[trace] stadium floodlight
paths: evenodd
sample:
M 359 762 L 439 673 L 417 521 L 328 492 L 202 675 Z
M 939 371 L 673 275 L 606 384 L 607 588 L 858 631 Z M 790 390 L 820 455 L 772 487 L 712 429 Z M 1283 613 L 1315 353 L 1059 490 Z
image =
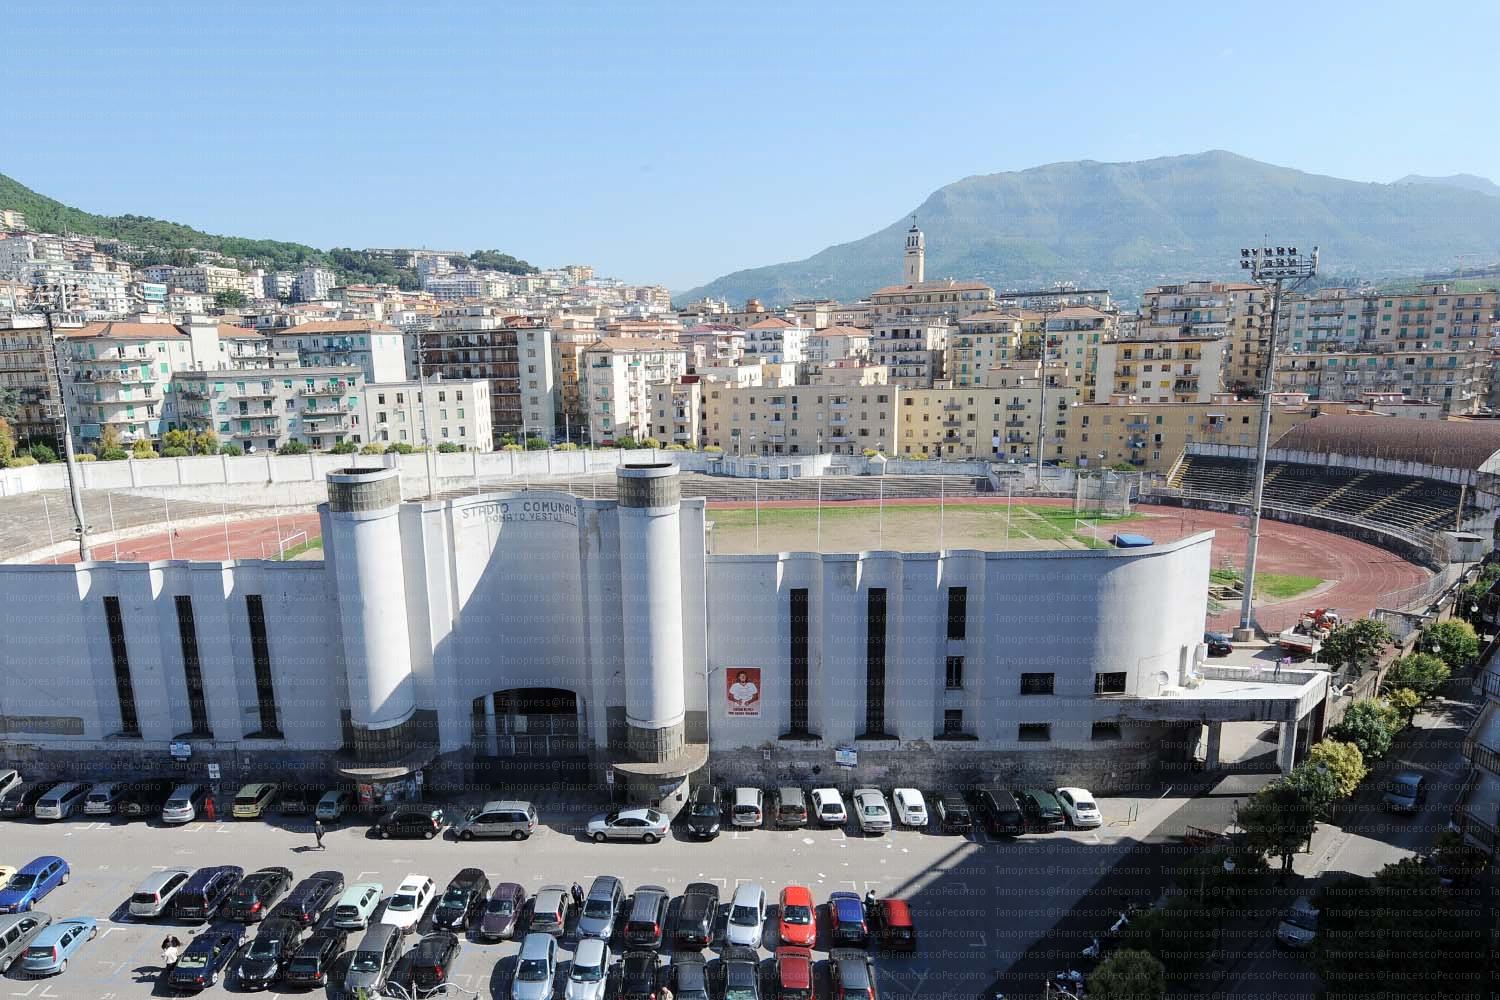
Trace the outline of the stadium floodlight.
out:
M 1234 634 L 1236 641 L 1248 641 L 1256 638 L 1253 600 L 1257 557 L 1274 389 L 1280 305 L 1283 289 L 1288 286 L 1294 289 L 1316 275 L 1320 250 L 1315 245 L 1310 254 L 1302 254 L 1296 246 L 1261 246 L 1240 248 L 1240 269 L 1249 272 L 1250 279 L 1267 290 L 1271 297 L 1268 346 L 1261 390 L 1261 407 L 1252 504 L 1243 578 L 1244 589 L 1240 623 Z

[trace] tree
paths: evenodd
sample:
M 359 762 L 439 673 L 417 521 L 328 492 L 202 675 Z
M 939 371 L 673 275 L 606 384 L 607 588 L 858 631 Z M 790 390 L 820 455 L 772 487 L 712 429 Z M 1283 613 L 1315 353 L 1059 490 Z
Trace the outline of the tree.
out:
M 20 392 L 15 389 L 0 387 L 0 419 L 10 422 L 18 420 L 21 414 Z
M 1387 670 L 1382 682 L 1382 690 L 1409 689 L 1424 701 L 1436 695 L 1451 674 L 1449 664 L 1437 655 L 1424 652 L 1415 652 L 1399 659 Z
M 1336 669 L 1351 669 L 1361 671 L 1365 663 L 1380 653 L 1392 640 L 1391 633 L 1384 623 L 1371 618 L 1361 618 L 1336 627 L 1323 642 L 1319 655 L 1320 661 Z
M 463 446 L 456 442 L 448 441 L 442 441 L 437 447 L 438 453 L 458 453 L 464 450 Z
M 1387 704 L 1394 710 L 1400 713 L 1405 720 L 1405 725 L 1411 725 L 1417 712 L 1421 705 L 1422 699 L 1417 693 L 1408 688 L 1396 688 L 1385 695 Z
M 191 449 L 197 455 L 212 455 L 220 452 L 220 445 L 216 433 L 210 429 L 204 429 L 192 435 Z
M 1132 918 L 1122 932 L 1119 944 L 1121 950 L 1143 950 L 1156 957 L 1174 976 L 1189 972 L 1201 965 L 1213 952 L 1218 924 L 1218 911 L 1192 897 L 1180 896 L 1173 898 L 1165 907 L 1140 913 Z
M 121 436 L 118 427 L 113 424 L 104 424 L 101 428 L 100 436 L 95 450 L 103 459 L 105 451 L 121 448 L 122 444 Z
M 378 455 L 385 453 L 385 448 L 382 444 L 375 442 L 371 442 L 366 444 L 360 449 L 360 453 L 366 455 Z
M 310 449 L 305 443 L 297 440 L 289 440 L 277 447 L 276 454 L 281 455 L 305 455 L 309 453 Z
M 1247 845 L 1256 852 L 1280 859 L 1283 874 L 1290 873 L 1293 858 L 1311 838 L 1320 811 L 1324 807 L 1318 785 L 1331 790 L 1332 781 L 1326 777 L 1308 773 L 1296 778 L 1290 775 L 1268 785 L 1245 802 L 1237 815 L 1238 823 L 1245 832 Z
M 14 457 L 16 449 L 16 439 L 10 423 L 6 418 L 0 416 L 0 466 L 8 462 Z
M 330 453 L 344 455 L 357 453 L 358 447 L 353 441 L 345 440 L 337 443 L 329 449 Z
M 1331 739 L 1325 739 L 1310 747 L 1304 766 L 1322 766 L 1331 774 L 1335 782 L 1338 798 L 1345 799 L 1351 797 L 1368 774 L 1361 751 L 1355 744 Z
M 1478 656 L 1480 649 L 1479 639 L 1473 626 L 1466 621 L 1451 618 L 1446 620 L 1432 623 L 1421 630 L 1416 647 L 1420 651 L 1434 652 L 1453 670 L 1461 670 L 1473 662 Z
M 101 461 L 121 461 L 129 458 L 130 454 L 127 450 L 119 446 L 105 448 L 101 447 L 97 452 L 97 458 Z
M 131 457 L 135 459 L 145 460 L 158 458 L 159 456 L 156 450 L 154 449 L 150 440 L 143 438 L 135 441 L 132 446 L 131 451 Z
M 239 290 L 226 290 L 216 293 L 214 297 L 216 306 L 221 309 L 236 308 L 244 307 L 246 301 L 244 293 Z
M 185 453 L 191 448 L 192 440 L 189 431 L 178 429 L 173 429 L 165 432 L 162 438 L 162 444 L 164 452 L 169 449 L 180 450 Z
M 614 443 L 615 447 L 622 449 L 632 450 L 639 447 L 636 441 L 631 435 L 625 435 L 616 439 Z
M 232 457 L 238 457 L 243 456 L 244 452 L 241 445 L 231 442 L 225 442 L 219 448 L 219 454 Z
M 1136 949 L 1122 949 L 1115 952 L 1101 962 L 1087 978 L 1087 996 L 1093 1000 L 1157 1000 L 1165 995 L 1165 970 L 1163 964 L 1148 951 Z
M 1327 735 L 1334 740 L 1352 743 L 1357 747 L 1365 761 L 1380 760 L 1389 751 L 1395 733 L 1400 725 L 1399 716 L 1395 709 L 1374 699 L 1363 699 L 1349 706 L 1340 722 L 1329 730 Z
M 639 442 L 639 446 L 644 449 L 660 449 L 662 445 L 661 441 L 654 437 L 648 437 Z
M 37 443 L 31 445 L 27 452 L 28 456 L 32 458 L 38 463 L 43 464 L 54 463 L 58 460 L 56 452 L 50 447 L 44 444 Z

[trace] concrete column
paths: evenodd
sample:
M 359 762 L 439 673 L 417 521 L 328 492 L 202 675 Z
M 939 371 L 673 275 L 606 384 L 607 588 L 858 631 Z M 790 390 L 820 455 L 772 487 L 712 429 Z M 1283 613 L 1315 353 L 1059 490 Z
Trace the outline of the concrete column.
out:
M 626 715 L 631 756 L 643 761 L 664 761 L 676 755 L 684 743 L 684 690 L 680 514 L 678 470 L 672 462 L 620 467 L 617 474 L 621 586 L 623 618 L 623 666 L 626 682 Z
M 1217 770 L 1220 766 L 1221 740 L 1223 722 L 1209 722 L 1208 727 L 1204 769 L 1208 771 Z
M 1279 723 L 1278 765 L 1282 774 L 1289 774 L 1294 766 L 1297 741 L 1298 723 L 1293 721 Z
M 483 699 L 485 732 L 488 754 L 493 757 L 498 755 L 498 730 L 494 698 L 492 694 L 486 694 Z

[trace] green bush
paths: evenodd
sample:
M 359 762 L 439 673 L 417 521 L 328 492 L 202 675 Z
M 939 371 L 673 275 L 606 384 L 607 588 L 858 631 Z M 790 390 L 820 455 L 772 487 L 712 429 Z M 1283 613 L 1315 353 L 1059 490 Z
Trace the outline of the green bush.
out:
M 689 450 L 680 444 L 674 443 L 666 446 L 663 450 L 671 452 L 684 452 Z
M 75 455 L 75 461 L 81 463 L 95 462 L 97 460 L 97 456 L 88 452 L 83 452 Z
M 1404 688 L 1414 692 L 1424 701 L 1436 695 L 1451 674 L 1450 665 L 1437 655 L 1425 652 L 1415 652 L 1399 659 L 1389 667 L 1382 680 L 1382 692 Z
M 567 451 L 571 452 L 580 450 L 579 445 L 572 442 L 566 442 L 557 446 L 557 451 Z
M 360 450 L 360 454 L 365 455 L 376 455 L 383 454 L 386 449 L 382 444 L 376 442 L 372 442 L 364 445 Z
M 717 445 L 709 445 L 703 448 L 704 453 L 718 454 L 722 454 L 723 448 Z
M 648 437 L 640 442 L 639 446 L 644 449 L 658 449 L 662 448 L 662 442 L 658 439 L 654 437 Z
M 502 445 L 501 450 L 505 452 L 519 452 L 523 450 L 522 446 L 512 443 Z
M 173 458 L 188 457 L 190 454 L 189 448 L 178 446 L 172 447 L 164 447 L 160 456 L 167 458 Z
M 1468 622 L 1458 619 L 1449 619 L 1430 624 L 1422 629 L 1415 647 L 1419 652 L 1434 652 L 1453 670 L 1460 670 L 1468 666 L 1479 656 L 1480 642 L 1475 630 Z
M 445 441 L 438 444 L 436 450 L 440 453 L 450 454 L 453 453 L 460 453 L 464 451 L 464 447 L 456 442 Z
M 52 448 L 44 444 L 34 444 L 29 447 L 26 454 L 40 464 L 48 464 L 58 462 L 57 452 Z
M 1120 948 L 1145 951 L 1156 957 L 1168 971 L 1177 974 L 1188 973 L 1205 962 L 1213 951 L 1221 914 L 1217 908 L 1208 906 L 1189 896 L 1174 897 L 1165 907 L 1137 914 L 1124 929 L 1119 943 Z
M 1394 737 L 1403 724 L 1399 712 L 1390 706 L 1373 699 L 1363 699 L 1350 706 L 1339 723 L 1327 731 L 1328 738 L 1353 744 L 1359 749 L 1363 761 L 1369 762 L 1383 758 L 1390 748 Z
M 130 453 L 121 447 L 107 447 L 100 450 L 98 454 L 99 460 L 106 461 L 116 461 L 125 460 L 130 457 Z
M 296 440 L 289 440 L 278 447 L 276 451 L 277 455 L 304 455 L 308 454 L 310 450 L 307 444 Z
M 151 446 L 150 442 L 144 441 L 137 441 L 131 451 L 131 458 L 137 460 L 154 460 L 160 457 L 159 453 Z
M 358 445 L 352 441 L 345 441 L 337 442 L 329 451 L 332 454 L 346 455 L 355 454 L 358 450 Z
M 232 457 L 240 457 L 244 455 L 243 447 L 234 443 L 225 443 L 220 446 L 218 450 L 221 455 Z
M 1165 995 L 1165 970 L 1162 962 L 1149 952 L 1137 949 L 1119 949 L 1099 963 L 1088 977 L 1086 996 L 1093 1000 L 1158 1000 Z
M 391 442 L 385 449 L 385 453 L 392 454 L 390 453 L 405 455 L 413 454 L 415 450 L 411 444 L 404 442 Z
M 29 455 L 22 455 L 10 459 L 6 464 L 6 468 L 18 468 L 39 465 L 38 461 L 33 457 Z

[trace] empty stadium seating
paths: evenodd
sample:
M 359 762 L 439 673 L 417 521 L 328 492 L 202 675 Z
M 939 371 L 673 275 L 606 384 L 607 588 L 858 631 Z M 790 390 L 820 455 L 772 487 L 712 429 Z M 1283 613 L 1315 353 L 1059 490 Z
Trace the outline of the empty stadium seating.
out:
M 966 476 L 906 475 L 867 476 L 830 476 L 777 480 L 757 480 L 686 473 L 681 476 L 681 496 L 685 498 L 705 497 L 710 501 L 782 500 L 816 500 L 820 495 L 824 502 L 877 498 L 883 494 L 887 498 L 926 498 L 974 496 L 991 493 L 988 479 Z M 579 477 L 568 480 L 483 480 L 476 489 L 496 491 L 528 488 L 562 490 L 585 498 L 614 499 L 617 493 L 613 472 L 592 477 Z M 476 487 L 442 493 L 444 498 L 474 494 Z

